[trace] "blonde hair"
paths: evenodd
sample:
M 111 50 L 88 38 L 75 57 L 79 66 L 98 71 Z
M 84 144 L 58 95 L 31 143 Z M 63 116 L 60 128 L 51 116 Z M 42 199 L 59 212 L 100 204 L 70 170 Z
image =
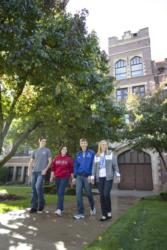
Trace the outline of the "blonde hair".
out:
M 102 149 L 101 148 L 102 144 L 106 143 L 104 144 L 106 144 L 106 149 L 105 153 L 108 154 L 108 144 L 106 140 L 101 140 L 98 144 L 98 150 L 96 155 L 99 156 L 100 156 L 101 152 L 102 154 Z

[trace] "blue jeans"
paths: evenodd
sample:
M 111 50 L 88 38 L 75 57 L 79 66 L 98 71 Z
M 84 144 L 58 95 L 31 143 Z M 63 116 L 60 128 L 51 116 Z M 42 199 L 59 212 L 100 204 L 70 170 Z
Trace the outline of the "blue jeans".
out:
M 57 205 L 57 209 L 60 209 L 62 212 L 64 209 L 64 194 L 65 190 L 68 185 L 69 181 L 69 178 L 60 178 L 56 177 L 56 181 L 55 181 L 57 192 L 58 198 Z
M 40 208 L 44 208 L 45 204 L 44 196 L 43 185 L 44 177 L 45 176 L 41 175 L 41 171 L 39 172 L 33 172 L 32 175 L 32 198 L 31 200 L 32 208 L 36 209 Z
M 113 180 L 106 180 L 106 178 L 104 177 L 100 178 L 99 177 L 98 187 L 100 194 L 100 201 L 102 214 L 103 216 L 107 216 L 107 213 L 111 212 L 111 195 L 110 195 L 112 187 Z
M 88 183 L 88 178 L 84 176 L 77 176 L 76 181 L 76 194 L 77 200 L 78 214 L 84 214 L 83 196 L 83 189 L 85 190 L 87 195 L 90 206 L 93 211 L 94 205 L 94 201 L 92 192 L 92 188 L 90 183 Z

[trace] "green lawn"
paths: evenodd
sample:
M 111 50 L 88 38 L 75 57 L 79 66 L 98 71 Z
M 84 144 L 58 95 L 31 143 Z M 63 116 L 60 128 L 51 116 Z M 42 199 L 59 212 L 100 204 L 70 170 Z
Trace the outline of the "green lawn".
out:
M 31 193 L 31 187 L 27 187 L 23 186 L 19 185 L 21 186 L 0 186 L 0 192 L 6 192 L 10 194 L 14 194 L 19 196 L 23 196 L 24 198 L 25 199 L 18 200 L 4 201 L 0 202 L 0 213 L 8 212 L 8 211 L 21 209 L 25 208 L 30 207 Z M 50 195 L 46 194 L 45 197 L 47 206 L 49 204 L 55 204 L 56 202 L 57 197 L 55 193 L 55 195 Z M 76 198 L 73 196 L 65 196 L 65 202 L 72 201 Z
M 167 201 L 161 201 L 159 197 L 152 199 L 148 199 L 142 200 L 130 209 L 113 224 L 88 247 L 84 250 L 167 250 Z

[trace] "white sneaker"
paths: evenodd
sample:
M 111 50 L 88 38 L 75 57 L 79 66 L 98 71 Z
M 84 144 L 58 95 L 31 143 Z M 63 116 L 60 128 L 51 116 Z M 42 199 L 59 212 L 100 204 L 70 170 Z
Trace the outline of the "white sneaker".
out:
M 58 208 L 55 212 L 56 215 L 61 216 L 62 214 L 61 210 L 59 209 Z
M 80 219 L 84 219 L 86 217 L 82 214 L 77 214 L 73 216 L 73 218 L 79 220 Z
M 112 218 L 112 213 L 110 212 L 107 213 L 107 218 L 110 219 Z
M 96 208 L 94 206 L 93 210 L 90 210 L 90 215 L 96 215 Z

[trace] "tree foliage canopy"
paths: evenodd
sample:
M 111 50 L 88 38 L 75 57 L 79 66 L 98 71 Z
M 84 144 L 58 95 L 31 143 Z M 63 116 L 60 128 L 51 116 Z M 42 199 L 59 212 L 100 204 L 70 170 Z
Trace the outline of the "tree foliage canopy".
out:
M 138 108 L 132 111 L 132 114 L 134 118 L 134 122 L 131 125 L 130 131 L 129 134 L 129 138 L 132 140 L 135 147 L 144 148 L 149 148 L 154 149 L 159 153 L 162 160 L 165 166 L 166 166 L 162 153 L 167 151 L 167 102 L 166 93 L 163 88 L 159 88 L 152 96 L 145 96 L 147 97 L 141 99 L 139 103 Z M 135 140 L 135 145 L 134 143 Z
M 66 12 L 65 7 L 69 1 L 15 0 L 10 0 L 6 1 L 1 1 L 0 8 L 0 82 L 0 152 L 9 138 L 13 145 L 10 151 L 0 162 L 0 165 L 4 164 L 16 151 L 18 147 L 23 141 L 28 140 L 29 144 L 35 140 L 37 136 L 42 133 L 46 134 L 49 139 L 52 149 L 63 142 L 68 143 L 73 151 L 76 148 L 76 143 L 81 136 L 87 136 L 94 142 L 102 137 L 115 139 L 115 131 L 123 125 L 123 121 L 121 115 L 121 109 L 113 105 L 111 98 L 108 97 L 113 89 L 112 84 L 112 80 L 109 76 L 108 62 L 106 54 L 100 50 L 97 36 L 94 32 L 88 33 L 86 27 L 86 18 L 88 13 L 85 9 L 74 15 Z M 30 135 L 33 131 L 33 137 Z

